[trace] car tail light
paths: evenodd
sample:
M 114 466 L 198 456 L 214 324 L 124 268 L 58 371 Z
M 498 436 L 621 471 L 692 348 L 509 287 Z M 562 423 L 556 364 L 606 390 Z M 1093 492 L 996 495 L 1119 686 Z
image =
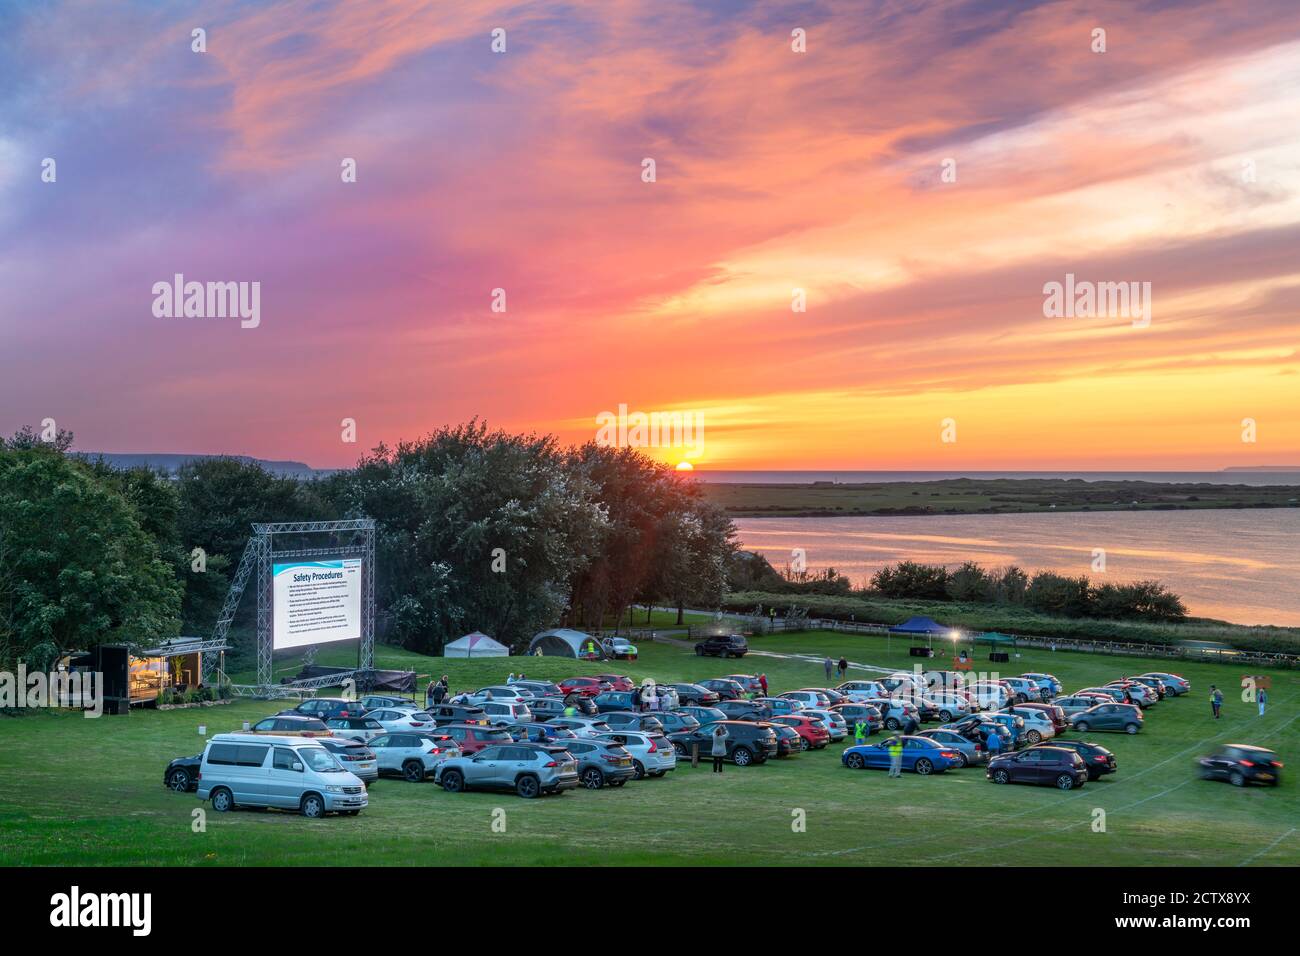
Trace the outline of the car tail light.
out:
M 941 756 L 943 756 L 948 759 L 956 759 L 957 755 L 954 751 L 949 751 L 945 750 L 940 752 Z
M 616 755 L 610 754 L 602 754 L 602 758 L 609 762 L 618 762 L 621 758 Z
M 1284 766 L 1282 762 L 1278 761 L 1272 761 L 1270 765 L 1280 768 Z
M 547 762 L 547 763 L 543 765 L 546 768 L 554 768 L 558 766 L 557 761 L 552 760 Z
M 1247 759 L 1243 759 L 1239 762 L 1244 766 L 1251 767 L 1255 766 L 1254 762 Z
M 653 753 L 657 752 L 657 747 L 655 742 L 651 739 L 648 752 Z
M 1098 755 L 1094 757 L 1094 761 L 1101 763 L 1107 763 L 1107 757 L 1102 755 Z
M 441 752 L 440 747 L 434 746 L 427 752 L 430 754 L 437 754 Z

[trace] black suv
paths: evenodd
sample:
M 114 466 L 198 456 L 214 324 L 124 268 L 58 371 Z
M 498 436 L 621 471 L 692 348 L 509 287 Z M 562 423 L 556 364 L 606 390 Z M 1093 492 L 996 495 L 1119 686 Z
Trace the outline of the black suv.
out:
M 1116 773 L 1117 765 L 1114 754 L 1100 745 L 1084 741 L 1055 738 L 1049 742 L 1036 746 L 1068 749 L 1073 750 L 1083 758 L 1087 769 L 1089 781 L 1095 781 L 1105 774 Z
M 698 746 L 701 759 L 711 759 L 713 743 L 712 731 L 719 726 L 724 726 L 728 732 L 725 741 L 727 753 L 725 758 L 739 766 L 764 763 L 769 757 L 775 757 L 778 752 L 777 736 L 771 724 L 728 720 L 706 725 L 695 730 L 670 734 L 668 738 L 680 756 L 689 756 L 693 747 Z
M 749 650 L 745 636 L 735 634 L 722 636 L 711 636 L 697 643 L 695 649 L 698 656 L 709 656 L 742 658 Z
M 1222 747 L 1211 755 L 1199 759 L 1201 778 L 1227 780 L 1237 787 L 1253 782 L 1276 786 L 1280 783 L 1280 772 L 1283 765 L 1278 759 L 1275 752 L 1260 747 L 1238 744 L 1230 744 Z
M 191 756 L 174 758 L 168 765 L 164 773 L 164 785 L 175 792 L 191 792 L 197 790 L 200 769 L 203 753 Z

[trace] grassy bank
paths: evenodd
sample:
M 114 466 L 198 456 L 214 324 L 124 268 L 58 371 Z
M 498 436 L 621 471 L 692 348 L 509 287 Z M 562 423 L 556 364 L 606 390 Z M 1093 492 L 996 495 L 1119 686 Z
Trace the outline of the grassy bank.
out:
M 1300 790 L 1289 776 L 1278 789 L 1240 789 L 1195 779 L 1193 758 L 1227 740 L 1270 745 L 1292 766 L 1299 739 L 1300 674 L 1274 673 L 1271 712 L 1262 719 L 1230 693 L 1223 721 L 1213 722 L 1204 699 L 1210 682 L 1234 688 L 1239 669 L 1222 665 L 1190 664 L 1177 668 L 1194 682 L 1194 695 L 1155 706 L 1141 735 L 1095 735 L 1118 755 L 1120 773 L 1069 794 L 1049 788 L 994 786 L 976 768 L 927 778 L 845 770 L 839 747 L 719 775 L 684 765 L 664 779 L 534 801 L 493 793 L 446 794 L 434 785 L 384 779 L 372 786 L 370 807 L 358 817 L 314 821 L 278 812 L 207 813 L 205 833 L 192 832 L 196 797 L 166 792 L 160 778 L 169 758 L 201 750 L 198 723 L 217 733 L 275 711 L 275 703 L 248 701 L 198 710 L 136 711 L 128 717 L 88 720 L 67 712 L 0 718 L 0 864 L 79 865 L 547 865 L 718 864 L 785 865 L 870 864 L 956 866 L 991 862 L 1015 865 L 1300 865 Z M 689 648 L 650 644 L 640 660 L 617 668 L 633 676 L 679 681 L 761 669 L 777 692 L 821 682 L 821 665 L 785 655 L 839 656 L 883 667 L 910 667 L 905 648 L 881 639 L 817 632 L 754 639 L 754 654 L 742 662 L 697 658 Z M 600 671 L 599 666 L 551 658 L 470 661 L 430 659 L 415 664 L 420 673 L 449 672 L 457 689 L 498 681 L 513 669 L 553 677 Z M 1053 670 L 1073 689 L 1158 663 L 1030 650 L 1012 668 Z M 380 647 L 380 666 L 411 666 L 410 656 Z M 1092 832 L 1095 807 L 1106 810 L 1106 833 Z M 493 810 L 505 809 L 506 833 L 493 832 Z M 796 809 L 806 813 L 806 833 L 790 827 Z
M 968 630 L 993 631 L 1058 638 L 1138 643 L 1175 644 L 1186 641 L 1217 641 L 1245 650 L 1300 654 L 1300 628 L 1237 625 L 1225 622 L 1194 620 L 1176 624 L 1059 618 L 1012 606 L 950 602 L 810 595 L 795 595 L 751 591 L 728 594 L 723 604 L 728 611 L 747 612 L 759 605 L 781 609 L 794 605 L 807 609 L 812 616 L 869 623 L 898 624 L 915 615 L 930 616 L 940 623 Z
M 703 483 L 705 497 L 736 517 L 751 516 L 811 517 L 816 516 L 965 514 L 970 513 L 1028 513 L 1050 511 L 1178 510 L 1191 509 L 1296 507 L 1300 502 L 1300 487 L 1283 485 L 1263 486 L 1162 483 L 1135 481 L 1084 481 L 1080 479 L 962 479 L 915 482 L 844 484 L 753 484 Z

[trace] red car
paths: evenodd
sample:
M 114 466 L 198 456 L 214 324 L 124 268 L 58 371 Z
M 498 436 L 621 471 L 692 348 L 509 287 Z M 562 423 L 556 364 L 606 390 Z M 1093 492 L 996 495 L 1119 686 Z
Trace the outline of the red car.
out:
M 465 755 L 471 755 L 491 745 L 508 744 L 515 742 L 509 732 L 502 728 L 482 725 L 453 724 L 437 728 L 436 735 L 448 737 L 455 741 Z
M 611 689 L 608 683 L 598 678 L 588 677 L 572 677 L 560 682 L 559 686 L 564 694 L 576 693 L 584 697 L 593 697 L 603 692 Z
M 830 734 L 815 718 L 797 715 L 779 715 L 772 718 L 770 722 L 783 724 L 792 728 L 799 734 L 804 750 L 825 748 L 829 744 Z
M 631 678 L 624 675 L 606 674 L 596 675 L 596 679 L 604 682 L 609 685 L 609 689 L 616 691 L 629 692 L 635 689 L 635 685 Z

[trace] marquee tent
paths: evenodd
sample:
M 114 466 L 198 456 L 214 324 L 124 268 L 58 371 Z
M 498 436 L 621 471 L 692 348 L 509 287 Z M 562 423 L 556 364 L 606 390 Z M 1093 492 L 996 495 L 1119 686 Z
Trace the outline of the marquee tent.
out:
M 477 631 L 466 635 L 444 647 L 444 657 L 454 658 L 501 657 L 509 655 L 508 648 L 487 635 Z
M 606 655 L 597 640 L 590 635 L 571 629 L 550 629 L 535 635 L 530 643 L 528 651 L 529 655 L 556 656 L 563 656 L 581 659 L 604 659 Z
M 952 630 L 939 624 L 929 617 L 915 616 L 903 623 L 890 628 L 888 633 L 907 635 L 935 636 L 948 635 Z

